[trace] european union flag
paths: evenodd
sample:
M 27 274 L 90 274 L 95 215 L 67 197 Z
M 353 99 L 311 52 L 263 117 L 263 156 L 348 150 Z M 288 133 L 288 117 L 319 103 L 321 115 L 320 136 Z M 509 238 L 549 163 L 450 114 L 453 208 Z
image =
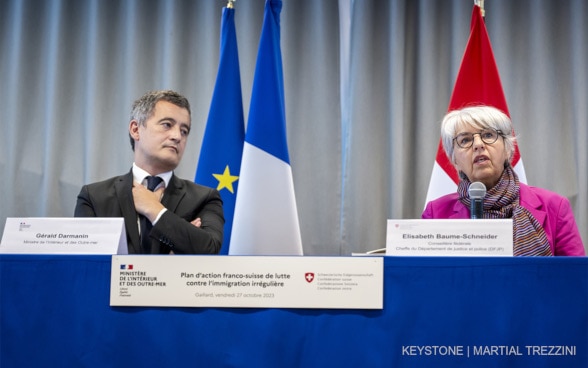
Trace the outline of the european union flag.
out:
M 240 169 L 245 134 L 239 64 L 236 32 L 234 19 L 235 9 L 231 8 L 223 8 L 221 27 L 220 54 L 218 71 L 202 145 L 195 179 L 195 183 L 215 188 L 220 192 L 223 202 L 225 222 L 223 243 L 220 254 L 228 254 Z

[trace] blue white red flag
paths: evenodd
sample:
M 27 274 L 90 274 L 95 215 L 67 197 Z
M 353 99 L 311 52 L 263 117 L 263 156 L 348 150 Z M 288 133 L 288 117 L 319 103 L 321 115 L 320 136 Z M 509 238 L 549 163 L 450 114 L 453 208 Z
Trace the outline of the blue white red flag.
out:
M 279 18 L 282 2 L 278 0 L 266 0 L 264 17 L 254 78 L 248 122 L 241 167 L 240 186 L 237 197 L 229 255 L 302 255 L 303 253 L 292 174 L 287 145 L 283 78 L 280 38 Z

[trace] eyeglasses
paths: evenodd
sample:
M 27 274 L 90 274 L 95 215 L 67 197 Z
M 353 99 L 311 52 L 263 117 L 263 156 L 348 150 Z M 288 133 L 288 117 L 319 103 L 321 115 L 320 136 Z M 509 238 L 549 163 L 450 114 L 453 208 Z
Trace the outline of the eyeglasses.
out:
M 490 128 L 482 130 L 478 133 L 472 133 L 466 132 L 458 134 L 453 140 L 460 147 L 466 149 L 472 147 L 474 140 L 474 135 L 479 135 L 482 141 L 486 144 L 492 144 L 496 142 L 499 136 L 503 136 L 502 131 Z

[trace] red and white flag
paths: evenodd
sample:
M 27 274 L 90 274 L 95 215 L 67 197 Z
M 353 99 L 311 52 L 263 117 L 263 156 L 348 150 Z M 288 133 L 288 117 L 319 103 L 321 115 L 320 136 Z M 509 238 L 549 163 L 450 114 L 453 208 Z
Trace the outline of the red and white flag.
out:
M 463 57 L 449 105 L 448 111 L 450 111 L 471 105 L 489 105 L 499 109 L 510 116 L 488 34 L 484 21 L 481 8 L 474 4 L 472 15 L 470 36 Z M 459 179 L 457 172 L 444 150 L 440 139 L 427 195 L 426 203 L 444 195 L 456 192 Z M 526 177 L 518 146 L 515 146 L 515 151 L 511 163 L 521 182 L 526 183 Z

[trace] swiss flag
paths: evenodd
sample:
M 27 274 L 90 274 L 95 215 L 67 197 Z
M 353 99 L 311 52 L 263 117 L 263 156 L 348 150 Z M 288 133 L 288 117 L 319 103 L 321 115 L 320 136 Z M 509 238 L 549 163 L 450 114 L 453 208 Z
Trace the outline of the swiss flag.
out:
M 458 109 L 470 105 L 487 105 L 494 106 L 510 116 L 489 38 L 480 7 L 474 4 L 472 15 L 470 35 L 459 70 L 449 105 L 448 111 Z M 456 192 L 459 179 L 457 171 L 444 151 L 440 140 L 438 147 L 436 158 L 427 194 L 426 203 L 444 195 Z M 515 151 L 511 163 L 521 182 L 526 183 L 526 177 L 518 146 L 515 146 Z

